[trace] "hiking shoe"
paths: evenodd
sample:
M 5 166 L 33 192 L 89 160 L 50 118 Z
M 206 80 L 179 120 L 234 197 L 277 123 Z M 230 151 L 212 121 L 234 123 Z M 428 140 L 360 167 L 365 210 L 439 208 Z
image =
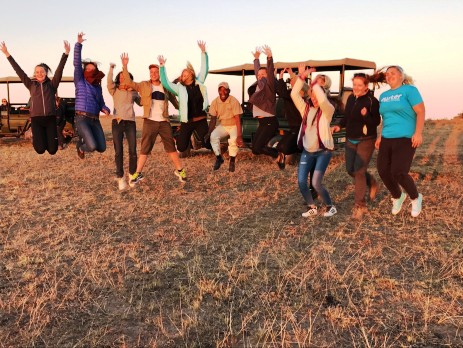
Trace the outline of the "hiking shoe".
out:
M 85 152 L 80 150 L 80 142 L 79 140 L 76 144 L 77 154 L 80 159 L 84 159 L 85 157 Z
M 229 166 L 229 172 L 234 172 L 235 170 L 235 161 L 231 161 L 230 159 Z
M 187 180 L 186 172 L 185 169 L 181 169 L 180 171 L 176 170 L 174 170 L 174 174 L 178 177 L 180 182 L 186 182 Z
M 337 212 L 337 210 L 334 205 L 330 206 L 327 206 L 326 209 L 325 213 L 322 215 L 325 217 L 330 217 L 336 214 Z
M 374 201 L 379 190 L 379 186 L 376 180 L 373 176 L 370 176 L 370 180 L 371 180 L 369 188 L 369 195 L 370 201 Z
M 403 203 L 406 197 L 406 195 L 403 191 L 399 199 L 392 198 L 393 205 L 392 209 L 392 213 L 393 215 L 397 215 L 401 210 Z
M 127 188 L 127 184 L 123 177 L 121 178 L 116 178 L 116 179 L 118 183 L 118 187 L 120 191 L 125 190 Z
M 412 200 L 412 204 L 411 215 L 413 217 L 418 217 L 422 209 L 422 201 L 423 197 L 422 194 L 419 194 L 417 199 Z
M 309 208 L 306 213 L 302 213 L 302 217 L 307 217 L 316 216 L 318 213 L 318 208 L 315 206 L 309 206 Z
M 364 214 L 368 212 L 367 208 L 363 206 L 355 206 L 352 213 L 352 218 L 356 220 L 360 220 L 363 218 Z
M 218 170 L 221 166 L 223 162 L 224 164 L 224 160 L 222 156 L 217 156 L 216 159 L 216 161 L 213 167 L 213 170 Z
M 129 175 L 129 186 L 132 187 L 133 187 L 142 180 L 144 179 L 144 174 L 143 176 L 142 172 L 136 172 L 132 175 Z

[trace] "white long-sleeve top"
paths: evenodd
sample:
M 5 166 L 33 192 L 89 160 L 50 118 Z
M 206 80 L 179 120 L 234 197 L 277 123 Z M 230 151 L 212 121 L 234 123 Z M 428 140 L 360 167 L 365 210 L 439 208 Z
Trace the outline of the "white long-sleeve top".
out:
M 330 129 L 330 125 L 335 109 L 333 105 L 329 102 L 323 89 L 316 83 L 312 88 L 312 94 L 314 92 L 319 104 L 319 108 L 309 107 L 306 124 L 307 126 L 303 139 L 303 146 L 306 151 L 311 152 L 319 151 L 320 149 L 317 133 L 317 123 L 315 119 L 318 110 L 321 109 L 322 114 L 318 123 L 320 138 L 326 149 L 333 150 L 334 148 L 334 141 Z M 295 105 L 303 118 L 307 104 L 299 93 L 305 83 L 302 79 L 298 78 L 291 92 L 291 97 Z M 302 123 L 298 137 L 300 137 L 302 127 Z

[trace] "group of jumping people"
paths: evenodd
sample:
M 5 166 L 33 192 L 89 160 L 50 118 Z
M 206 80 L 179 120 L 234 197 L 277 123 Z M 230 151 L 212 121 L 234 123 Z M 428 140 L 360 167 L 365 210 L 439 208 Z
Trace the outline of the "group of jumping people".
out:
M 302 151 L 298 167 L 298 186 L 308 208 L 302 214 L 303 218 L 321 214 L 326 218 L 338 213 L 323 180 L 334 150 L 333 132 L 346 128 L 345 160 L 347 173 L 354 178 L 355 188 L 352 218 L 361 219 L 367 211 L 366 197 L 374 201 L 380 185 L 367 170 L 375 148 L 379 150 L 377 158 L 377 169 L 380 177 L 392 196 L 392 215 L 399 213 L 408 194 L 411 201 L 411 215 L 416 218 L 421 212 L 423 198 L 409 172 L 416 149 L 421 145 L 425 114 L 424 103 L 411 78 L 397 65 L 380 69 L 370 76 L 363 73 L 353 74 L 353 93 L 349 97 L 345 106 L 345 116 L 339 125 L 331 126 L 335 106 L 330 95 L 331 79 L 327 75 L 319 74 L 312 80 L 314 69 L 301 64 L 296 75 L 290 68 L 283 69 L 277 77 L 274 70 L 272 50 L 265 45 L 252 51 L 256 81 L 248 90 L 253 116 L 258 119 L 258 127 L 253 139 L 252 150 L 253 155 L 267 155 L 275 160 L 280 169 L 284 169 L 286 156 Z M 74 47 L 75 123 L 79 137 L 76 146 L 78 158 L 85 159 L 85 153 L 106 151 L 106 141 L 99 118 L 100 112 L 112 116 L 112 128 L 118 188 L 123 191 L 128 185 L 132 187 L 144 179 L 143 169 L 159 134 L 165 151 L 173 163 L 175 176 L 183 183 L 188 179 L 179 155 L 189 147 L 191 135 L 195 132 L 206 148 L 212 149 L 216 157 L 212 170 L 218 170 L 224 162 L 220 147 L 220 139 L 228 135 L 229 171 L 234 172 L 238 148 L 243 145 L 240 117 L 243 111 L 239 102 L 232 96 L 227 82 L 221 82 L 218 87 L 218 97 L 209 105 L 205 82 L 209 67 L 205 41 L 197 41 L 201 52 L 201 67 L 197 75 L 190 62 L 175 81 L 167 77 L 166 58 L 158 55 L 158 64 L 149 65 L 150 80 L 135 82 L 128 70 L 129 57 L 126 52 L 121 55 L 122 70 L 114 77 L 115 64 L 111 64 L 107 76 L 107 88 L 114 101 L 113 112 L 105 105 L 101 83 L 105 75 L 93 60 L 82 60 L 81 56 L 85 34 L 80 32 Z M 46 151 L 52 155 L 58 151 L 57 115 L 60 111 L 56 101 L 57 91 L 70 50 L 70 44 L 64 40 L 64 52 L 53 77 L 49 78 L 51 69 L 44 63 L 36 65 L 32 79 L 23 71 L 10 54 L 4 42 L 0 43 L 0 48 L 31 95 L 30 115 L 34 150 L 41 155 Z M 275 148 L 268 145 L 280 126 L 275 115 L 277 95 L 284 101 L 284 113 L 290 128 Z M 137 157 L 136 128 L 134 102 L 143 107 L 143 124 L 140 153 Z M 168 115 L 169 101 L 178 111 L 181 124 L 178 136 L 174 138 Z M 123 138 L 127 138 L 129 157 L 129 172 L 126 180 L 124 175 L 123 156 Z M 390 89 L 382 93 L 378 101 L 368 86 L 387 82 Z M 320 214 L 314 200 L 318 196 L 325 206 Z M 266 68 L 259 65 L 262 52 L 266 57 Z M 283 78 L 286 72 L 290 78 L 290 89 Z

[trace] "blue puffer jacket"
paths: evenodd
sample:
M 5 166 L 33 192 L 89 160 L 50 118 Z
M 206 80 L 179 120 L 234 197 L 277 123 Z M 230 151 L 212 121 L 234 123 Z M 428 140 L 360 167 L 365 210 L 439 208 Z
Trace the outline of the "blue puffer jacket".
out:
M 75 110 L 77 111 L 84 112 L 95 115 L 99 115 L 101 111 L 106 110 L 110 113 L 110 109 L 105 104 L 102 93 L 102 87 L 99 85 L 93 85 L 85 80 L 82 65 L 81 52 L 82 48 L 82 44 L 76 42 L 74 49 L 74 81 L 76 89 L 76 93 Z

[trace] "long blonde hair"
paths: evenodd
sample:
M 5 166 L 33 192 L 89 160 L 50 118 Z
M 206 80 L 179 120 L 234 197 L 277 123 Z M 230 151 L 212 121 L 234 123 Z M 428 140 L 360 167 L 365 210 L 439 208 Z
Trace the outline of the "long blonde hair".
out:
M 389 66 L 386 66 L 381 68 L 376 71 L 373 75 L 369 76 L 369 81 L 375 85 L 375 87 L 380 87 L 380 84 L 382 84 L 386 83 L 386 74 L 387 70 L 391 68 L 395 68 L 401 74 L 403 78 L 403 83 L 401 84 L 408 85 L 414 85 L 414 81 L 412 77 L 404 72 L 403 68 L 397 65 L 393 65 Z

